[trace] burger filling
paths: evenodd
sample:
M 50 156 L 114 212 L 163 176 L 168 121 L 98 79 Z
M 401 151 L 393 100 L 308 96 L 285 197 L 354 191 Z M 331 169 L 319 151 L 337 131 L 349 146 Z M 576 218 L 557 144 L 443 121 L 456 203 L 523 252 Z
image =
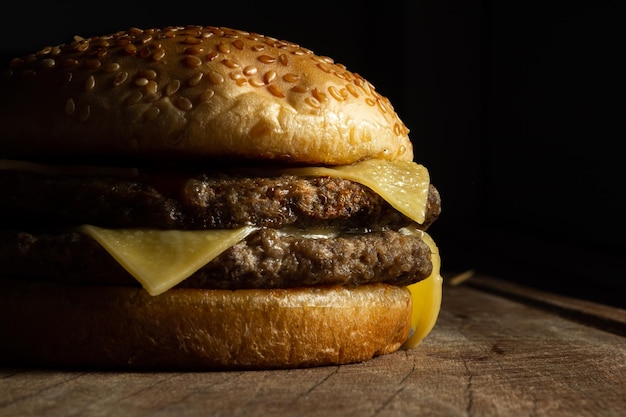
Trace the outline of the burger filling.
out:
M 250 172 L 190 173 L 158 173 L 149 169 L 100 175 L 43 172 L 6 169 L 0 172 L 1 218 L 0 261 L 10 276 L 26 279 L 46 279 L 58 281 L 112 285 L 148 285 L 126 264 L 133 262 L 115 257 L 115 248 L 106 250 L 107 242 L 122 239 L 126 230 L 195 231 L 225 231 L 227 244 L 180 279 L 173 280 L 176 286 L 228 289 L 251 288 L 281 288 L 322 285 L 354 286 L 374 282 L 408 285 L 428 277 L 432 273 L 431 249 L 416 233 L 402 233 L 410 226 L 424 231 L 440 214 L 440 198 L 432 184 L 425 187 L 426 198 L 419 223 L 396 208 L 371 187 L 349 179 L 332 176 L 327 172 L 307 174 L 308 167 L 304 172 L 285 172 L 270 176 Z

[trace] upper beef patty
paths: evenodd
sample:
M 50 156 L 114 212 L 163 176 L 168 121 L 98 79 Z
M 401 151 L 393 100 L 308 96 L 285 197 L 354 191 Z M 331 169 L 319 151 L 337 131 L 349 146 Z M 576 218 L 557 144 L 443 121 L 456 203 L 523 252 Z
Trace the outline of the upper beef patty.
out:
M 142 174 L 132 177 L 46 176 L 32 173 L 0 172 L 0 228 L 15 228 L 22 230 L 27 227 L 73 226 L 87 224 L 113 228 L 204 229 L 234 228 L 249 225 L 277 228 L 287 226 L 299 228 L 320 227 L 363 228 L 378 229 L 384 227 L 396 229 L 412 222 L 370 189 L 352 181 L 328 177 L 305 178 L 289 175 L 274 177 L 207 176 Z M 424 228 L 431 224 L 440 214 L 440 199 L 437 191 L 431 184 Z

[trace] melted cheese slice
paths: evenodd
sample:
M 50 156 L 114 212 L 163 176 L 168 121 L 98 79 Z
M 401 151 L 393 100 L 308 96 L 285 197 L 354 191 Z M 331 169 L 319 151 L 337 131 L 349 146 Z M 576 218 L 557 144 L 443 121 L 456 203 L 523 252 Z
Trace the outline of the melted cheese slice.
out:
M 442 290 L 443 280 L 440 274 L 440 268 L 441 262 L 438 249 L 432 238 L 425 232 L 418 229 L 413 226 L 409 226 L 400 230 L 400 232 L 408 235 L 417 236 L 429 246 L 431 252 L 432 270 L 431 275 L 426 279 L 410 285 L 408 287 L 411 293 L 412 303 L 412 318 L 411 335 L 402 347 L 406 349 L 414 348 L 421 343 L 424 338 L 428 335 L 436 323 L 440 309 L 442 297 Z
M 302 176 L 327 176 L 345 179 L 360 183 L 371 189 L 383 198 L 397 210 L 421 225 L 425 219 L 428 190 L 430 179 L 428 170 L 423 166 L 411 161 L 391 161 L 372 159 L 350 165 L 334 167 L 307 167 L 290 169 L 282 172 Z
M 258 228 L 250 226 L 231 230 L 211 230 L 193 231 L 134 229 L 106 229 L 84 224 L 80 229 L 100 243 L 128 272 L 134 276 L 151 295 L 158 295 L 168 290 L 178 284 L 226 250 L 236 244 Z

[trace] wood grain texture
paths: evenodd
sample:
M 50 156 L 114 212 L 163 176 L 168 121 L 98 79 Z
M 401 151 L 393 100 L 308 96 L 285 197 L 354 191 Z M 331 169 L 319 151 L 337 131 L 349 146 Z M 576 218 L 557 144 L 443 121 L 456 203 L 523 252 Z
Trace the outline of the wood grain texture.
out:
M 380 357 L 365 363 L 343 366 L 277 371 L 184 373 L 127 373 L 0 368 L 0 416 L 207 416 L 247 416 L 270 415 L 293 416 L 456 416 L 622 416 L 626 408 L 626 339 L 621 335 L 595 328 L 538 306 L 468 285 L 445 288 L 443 308 L 437 325 L 431 334 L 418 348 Z M 607 308 L 606 314 L 619 320 L 626 317 L 626 311 Z M 587 309 L 604 312 L 603 306 L 584 305 Z

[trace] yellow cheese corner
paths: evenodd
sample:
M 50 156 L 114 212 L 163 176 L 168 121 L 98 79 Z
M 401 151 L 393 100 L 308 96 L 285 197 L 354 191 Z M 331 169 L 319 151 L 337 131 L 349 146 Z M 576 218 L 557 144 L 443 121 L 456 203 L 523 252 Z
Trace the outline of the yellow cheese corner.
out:
M 359 183 L 373 190 L 397 210 L 421 225 L 425 219 L 430 180 L 429 172 L 424 166 L 411 161 L 392 161 L 373 159 L 364 161 L 351 165 L 332 167 L 306 167 L 290 169 L 282 172 L 302 176 L 327 176 L 345 179 Z
M 208 263 L 224 251 L 244 239 L 257 228 L 250 226 L 234 229 L 188 231 L 170 230 L 135 229 L 107 229 L 89 225 L 84 225 L 79 229 L 100 243 L 130 274 L 134 276 L 151 295 L 158 295 L 168 290 L 178 284 Z
M 431 250 L 431 257 L 433 266 L 431 275 L 426 279 L 410 285 L 408 287 L 411 293 L 412 303 L 412 319 L 411 334 L 407 341 L 401 346 L 405 349 L 413 348 L 420 344 L 433 328 L 439 315 L 442 298 L 442 292 L 443 280 L 440 274 L 440 267 L 441 263 L 438 249 L 432 238 L 425 232 L 413 227 L 408 227 L 401 230 L 404 233 L 412 235 L 419 235 L 422 240 L 428 245 Z

